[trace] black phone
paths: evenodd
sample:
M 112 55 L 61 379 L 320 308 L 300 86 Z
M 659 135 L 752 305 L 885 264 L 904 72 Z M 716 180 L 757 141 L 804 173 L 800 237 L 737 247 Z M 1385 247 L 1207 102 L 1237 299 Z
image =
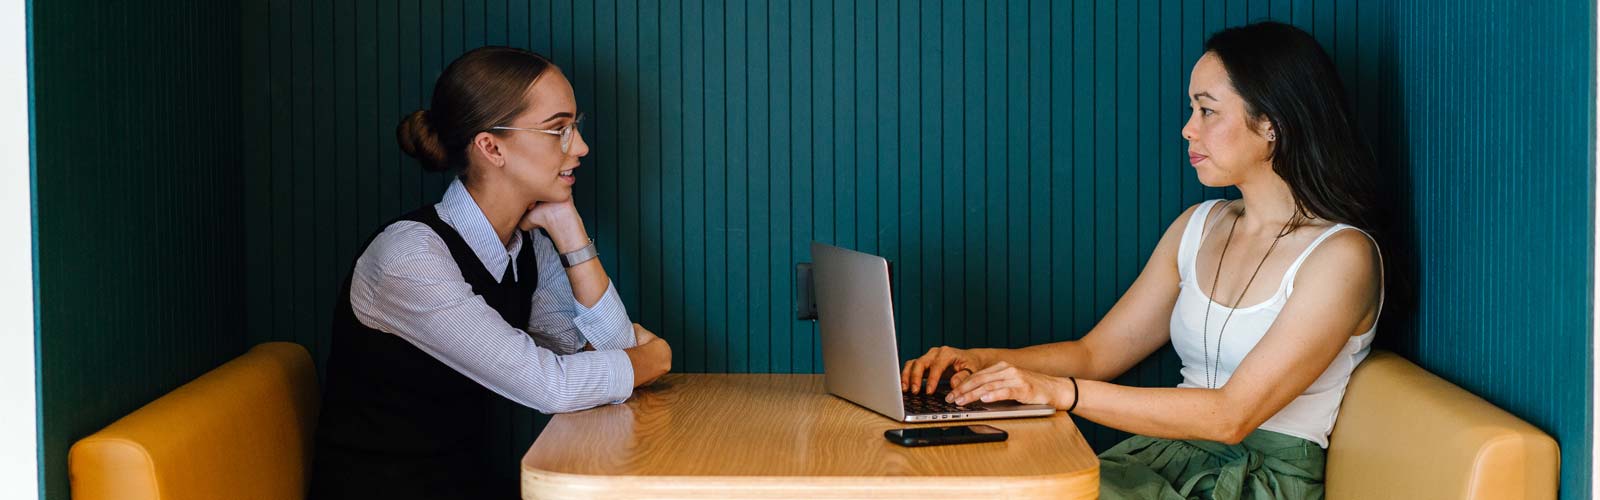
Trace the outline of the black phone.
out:
M 884 436 L 890 441 L 901 446 L 912 447 L 954 444 L 992 442 L 1004 441 L 1009 437 L 1005 431 L 989 425 L 980 424 L 963 426 L 904 428 L 885 431 Z

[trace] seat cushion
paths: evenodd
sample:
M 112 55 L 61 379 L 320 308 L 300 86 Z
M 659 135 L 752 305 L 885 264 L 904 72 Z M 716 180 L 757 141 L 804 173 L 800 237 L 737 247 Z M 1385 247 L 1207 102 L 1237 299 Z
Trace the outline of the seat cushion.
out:
M 1555 440 L 1530 424 L 1451 383 L 1390 352 L 1375 351 L 1353 372 L 1327 452 L 1326 483 L 1329 499 L 1548 499 L 1555 498 L 1559 468 L 1559 451 Z
M 69 477 L 74 500 L 121 499 L 143 500 L 258 499 L 301 499 L 305 494 L 319 400 L 313 363 L 305 349 L 294 343 L 275 342 L 261 345 L 182 386 L 74 444 L 69 453 Z

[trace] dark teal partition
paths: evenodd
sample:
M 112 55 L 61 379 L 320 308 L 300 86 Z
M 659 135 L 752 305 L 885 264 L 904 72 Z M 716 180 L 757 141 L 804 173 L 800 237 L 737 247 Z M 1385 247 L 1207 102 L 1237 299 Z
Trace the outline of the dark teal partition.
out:
M 1129 283 L 1167 223 L 1190 204 L 1222 193 L 1198 186 L 1182 157 L 1183 81 L 1206 33 L 1252 15 L 1215 2 L 1206 11 L 1174 1 L 1119 4 L 844 2 L 532 2 L 400 3 L 398 10 L 366 2 L 244 2 L 246 216 L 251 340 L 290 338 L 321 351 L 335 291 L 363 237 L 389 216 L 437 198 L 446 177 L 423 173 L 393 146 L 393 128 L 402 115 L 426 105 L 438 71 L 463 50 L 486 44 L 517 44 L 549 55 L 565 68 L 592 119 L 585 135 L 594 147 L 578 186 L 579 203 L 634 318 L 672 339 L 683 371 L 815 372 L 821 370 L 814 325 L 792 319 L 792 270 L 814 239 L 885 254 L 897 264 L 897 301 L 905 356 L 939 344 L 1016 346 L 1081 336 Z M 1168 353 L 1129 375 L 1128 381 L 1150 385 L 1175 383 L 1176 369 Z M 1100 445 L 1116 434 L 1092 431 Z
M 42 496 L 51 499 L 68 499 L 67 454 L 70 444 L 243 351 L 247 268 L 239 196 L 244 184 L 238 148 L 240 144 L 239 5 L 230 2 L 168 1 L 139 3 L 70 1 L 33 2 L 31 21 L 35 157 L 36 244 Z
M 1223 194 L 1200 187 L 1183 158 L 1184 89 L 1205 37 L 1216 29 L 1272 16 L 1310 29 L 1334 55 L 1387 174 L 1392 226 L 1385 236 L 1396 286 L 1379 341 L 1553 433 L 1564 447 L 1564 498 L 1583 498 L 1589 492 L 1589 291 L 1592 269 L 1593 5 L 1570 1 L 1511 7 L 1440 2 L 1230 1 L 927 2 L 621 1 L 246 0 L 243 4 L 244 217 L 249 340 L 292 339 L 321 352 L 335 292 L 361 239 L 388 217 L 437 198 L 446 178 L 424 174 L 394 147 L 393 128 L 403 115 L 426 105 L 439 70 L 462 51 L 485 44 L 512 44 L 550 55 L 567 71 L 592 122 L 585 133 L 594 150 L 580 172 L 579 205 L 633 316 L 673 342 L 681 371 L 814 372 L 820 370 L 814 326 L 792 319 L 792 268 L 815 239 L 880 253 L 895 261 L 903 356 L 940 344 L 1014 346 L 1079 337 L 1132 281 L 1166 224 L 1189 204 Z M 1174 356 L 1165 351 L 1122 379 L 1136 385 L 1171 385 L 1178 379 Z M 1121 434 L 1090 425 L 1087 434 L 1101 448 Z
M 35 119 L 43 485 L 46 498 L 66 498 L 65 455 L 71 442 L 263 339 L 294 339 L 322 355 L 334 292 L 360 240 L 383 219 L 438 197 L 445 178 L 421 173 L 393 145 L 393 127 L 403 114 L 425 105 L 435 76 L 452 57 L 482 44 L 511 44 L 548 53 L 567 69 L 593 122 L 586 134 L 595 148 L 579 185 L 581 207 L 633 315 L 674 342 L 682 371 L 811 372 L 819 369 L 813 325 L 791 320 L 791 270 L 814 238 L 881 253 L 895 260 L 904 356 L 934 345 L 1022 345 L 1081 336 L 1131 281 L 1165 224 L 1188 204 L 1221 194 L 1199 187 L 1181 157 L 1182 90 L 1205 35 L 1219 28 L 1271 16 L 1307 27 L 1333 52 L 1387 173 L 1392 226 L 1386 233 L 1393 292 L 1379 342 L 1552 433 L 1563 446 L 1563 498 L 1586 498 L 1591 488 L 1591 310 L 1594 173 L 1594 5 L 1587 3 L 1243 1 L 922 2 L 351 0 L 248 0 L 235 4 L 93 5 L 81 2 L 31 4 Z M 1173 356 L 1165 352 L 1123 378 L 1134 385 L 1169 385 L 1177 379 Z M 1103 448 L 1120 434 L 1089 425 L 1090 440 Z
M 1529 421 L 1555 436 L 1562 448 L 1562 498 L 1588 498 L 1592 484 L 1592 332 L 1594 165 L 1595 12 L 1593 2 L 1540 2 L 1508 7 L 1497 2 L 1403 2 L 1378 44 L 1393 43 L 1394 50 L 1364 77 L 1364 96 L 1372 100 L 1363 118 L 1393 121 L 1396 126 L 1374 125 L 1395 165 L 1395 218 L 1400 224 L 1391 258 L 1396 260 L 1399 299 L 1385 324 L 1391 333 L 1379 340 L 1429 369 Z

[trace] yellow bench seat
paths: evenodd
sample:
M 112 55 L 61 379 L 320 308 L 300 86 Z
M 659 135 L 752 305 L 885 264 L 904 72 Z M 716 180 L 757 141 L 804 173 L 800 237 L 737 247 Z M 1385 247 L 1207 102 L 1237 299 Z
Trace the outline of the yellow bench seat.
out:
M 73 444 L 68 457 L 71 493 L 74 500 L 127 500 L 302 499 L 308 482 L 319 398 L 314 366 L 306 350 L 295 343 L 276 342 L 262 344 Z
M 1329 500 L 1433 499 L 1507 500 L 1556 498 L 1560 459 L 1556 440 L 1534 426 L 1391 352 L 1375 351 L 1353 372 L 1327 451 L 1326 490 Z

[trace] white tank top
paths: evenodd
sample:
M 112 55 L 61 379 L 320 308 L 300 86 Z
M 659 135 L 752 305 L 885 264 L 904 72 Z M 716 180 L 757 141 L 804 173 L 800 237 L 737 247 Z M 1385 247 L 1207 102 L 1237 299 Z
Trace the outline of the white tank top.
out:
M 1368 355 L 1376 330 L 1376 320 L 1373 327 L 1360 335 L 1350 337 L 1327 369 L 1301 394 L 1259 428 L 1313 441 L 1326 449 L 1351 372 Z M 1195 278 L 1195 262 L 1210 211 L 1223 199 L 1204 202 L 1193 214 L 1183 233 L 1177 257 L 1181 289 L 1170 322 L 1171 341 L 1182 361 L 1182 382 L 1178 387 L 1203 389 L 1206 385 L 1206 354 L 1202 349 L 1202 327 L 1209 300 Z M 1307 257 L 1324 241 L 1337 232 L 1348 229 L 1361 230 L 1345 224 L 1338 224 L 1319 235 L 1287 269 L 1275 293 L 1264 302 L 1237 308 L 1228 324 L 1218 361 L 1215 327 L 1210 333 L 1210 360 L 1213 364 L 1213 379 L 1218 388 L 1227 382 L 1236 368 L 1266 333 L 1292 294 L 1294 278 Z M 1211 304 L 1212 327 L 1219 326 L 1218 318 L 1227 316 L 1230 308 Z

